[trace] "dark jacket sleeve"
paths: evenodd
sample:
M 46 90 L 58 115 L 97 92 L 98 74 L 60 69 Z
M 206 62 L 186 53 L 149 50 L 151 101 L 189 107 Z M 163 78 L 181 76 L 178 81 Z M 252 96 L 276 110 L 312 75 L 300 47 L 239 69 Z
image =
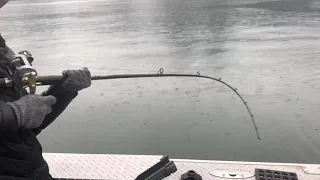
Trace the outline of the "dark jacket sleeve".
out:
M 0 101 L 0 137 L 4 134 L 8 133 L 17 132 L 18 130 L 18 123 L 16 119 L 15 114 L 12 108 L 3 101 Z
M 35 133 L 38 134 L 55 120 L 66 108 L 70 103 L 78 94 L 78 92 L 69 92 L 58 85 L 53 85 L 55 86 L 50 86 L 48 90 L 41 94 L 45 96 L 48 95 L 52 95 L 57 99 L 56 103 L 52 106 L 52 112 L 46 116 L 46 117 L 41 125 L 36 130 L 35 128 Z
M 0 101 L 0 137 L 5 134 L 15 132 L 19 131 L 18 130 L 18 122 L 17 122 L 15 114 L 12 108 L 3 101 Z M 5 42 L 0 33 L 0 49 L 1 47 L 3 51 L 0 53 L 1 57 L 0 56 L 1 59 L 6 58 L 10 56 L 14 55 L 14 53 L 11 49 L 7 47 Z M 3 72 L 4 74 L 2 75 L 7 75 L 7 74 L 4 70 Z

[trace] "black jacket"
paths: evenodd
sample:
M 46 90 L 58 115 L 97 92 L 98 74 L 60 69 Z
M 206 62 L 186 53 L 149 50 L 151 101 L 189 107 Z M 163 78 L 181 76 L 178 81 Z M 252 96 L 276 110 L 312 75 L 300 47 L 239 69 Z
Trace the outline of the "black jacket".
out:
M 39 128 L 26 130 L 19 129 L 13 109 L 5 103 L 17 100 L 28 92 L 25 91 L 19 91 L 14 88 L 0 89 L 0 180 L 46 180 L 50 179 L 49 168 L 42 155 L 42 148 L 36 136 L 45 128 L 55 120 L 65 109 L 68 105 L 77 95 L 77 93 L 71 93 L 57 86 L 52 86 L 42 95 L 51 95 L 55 96 L 57 100 L 56 104 L 52 108 L 52 112 L 48 115 L 46 117 L 42 124 Z M 0 68 L 0 78 L 7 77 L 8 73 L 4 68 Z M 5 44 L 5 43 L 0 34 L 0 48 L 4 46 L 9 52 L 10 50 Z

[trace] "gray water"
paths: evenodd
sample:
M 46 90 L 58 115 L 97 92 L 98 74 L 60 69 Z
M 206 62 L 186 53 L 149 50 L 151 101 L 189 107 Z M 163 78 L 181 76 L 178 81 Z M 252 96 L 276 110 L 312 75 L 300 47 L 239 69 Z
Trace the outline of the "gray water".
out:
M 78 96 L 63 114 L 39 136 L 45 152 L 102 153 L 133 154 L 167 154 L 173 158 L 186 158 L 228 160 L 320 163 L 320 62 L 320 2 L 315 0 L 188 0 L 51 0 L 15 0 L 0 10 L 0 31 L 14 51 L 29 49 L 35 57 L 35 66 L 41 75 L 60 74 L 62 70 L 70 68 L 74 69 L 86 66 L 95 74 L 144 73 L 156 73 L 159 68 L 164 68 L 165 73 L 195 73 L 200 70 L 203 75 L 219 77 L 238 89 L 239 93 L 248 101 L 257 123 L 262 140 L 256 138 L 251 119 L 240 99 L 228 88 L 216 82 L 204 79 L 190 78 L 177 78 L 114 80 L 94 82 L 91 88 L 81 91 Z M 47 87 L 38 88 L 39 93 Z

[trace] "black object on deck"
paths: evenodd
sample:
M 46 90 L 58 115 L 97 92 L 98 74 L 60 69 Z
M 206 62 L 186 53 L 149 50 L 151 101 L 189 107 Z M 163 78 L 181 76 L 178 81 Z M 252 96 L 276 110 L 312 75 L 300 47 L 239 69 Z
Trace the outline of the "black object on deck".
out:
M 181 180 L 202 180 L 202 177 L 193 170 L 189 170 L 189 171 L 181 176 Z
M 173 173 L 177 171 L 177 169 L 173 161 L 170 161 L 168 156 L 163 156 L 165 157 L 161 158 L 160 162 L 159 162 L 148 169 L 138 176 L 135 180 L 161 180 L 169 176 Z
M 256 180 L 298 180 L 297 174 L 292 172 L 277 171 L 273 170 L 263 169 L 255 169 L 255 174 Z

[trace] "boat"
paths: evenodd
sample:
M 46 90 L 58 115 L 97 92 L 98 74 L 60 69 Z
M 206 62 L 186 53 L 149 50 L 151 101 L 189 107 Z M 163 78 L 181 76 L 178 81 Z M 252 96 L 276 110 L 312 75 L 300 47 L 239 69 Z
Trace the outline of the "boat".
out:
M 169 159 L 176 165 L 176 171 L 174 172 L 168 173 L 168 177 L 165 177 L 164 180 L 178 180 L 182 179 L 191 180 L 199 180 L 195 177 L 200 177 L 204 180 L 233 180 L 231 179 L 246 180 L 320 180 L 320 164 L 306 164 L 284 163 L 260 162 L 228 161 L 201 160 L 183 159 Z M 168 156 L 152 155 L 132 155 L 110 154 L 85 154 L 63 153 L 43 153 L 44 156 L 50 168 L 50 173 L 52 177 L 58 180 L 90 180 L 137 180 L 140 175 L 151 167 L 158 163 L 162 159 Z M 187 179 L 185 175 L 191 175 Z M 144 179 L 153 179 L 149 177 Z M 191 177 L 195 174 L 198 176 L 196 176 Z

